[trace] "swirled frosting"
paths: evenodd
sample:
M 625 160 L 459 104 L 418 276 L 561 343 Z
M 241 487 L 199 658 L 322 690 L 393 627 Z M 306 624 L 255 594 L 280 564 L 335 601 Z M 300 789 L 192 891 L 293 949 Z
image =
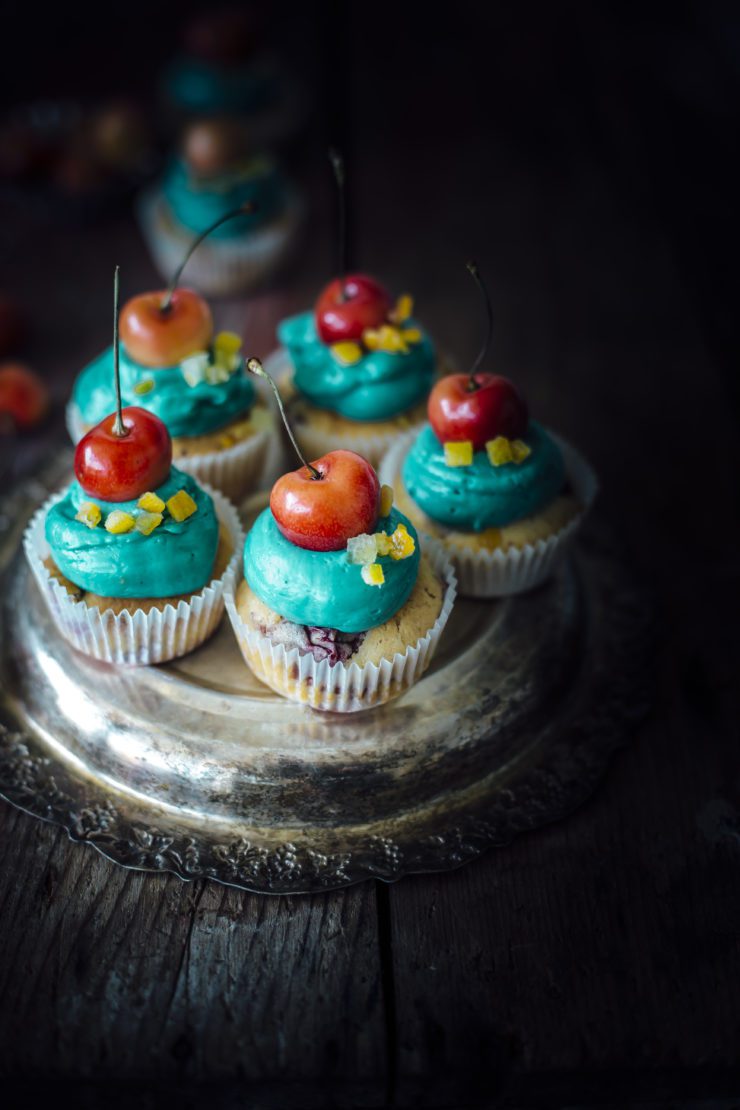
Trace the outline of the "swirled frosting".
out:
M 179 366 L 152 369 L 135 362 L 122 348 L 120 352 L 120 372 L 123 404 L 141 406 L 153 412 L 165 422 L 172 436 L 198 436 L 218 429 L 250 411 L 255 399 L 254 384 L 247 378 L 242 362 L 226 381 L 214 384 L 204 381 L 194 386 L 188 385 Z M 85 424 L 95 424 L 115 409 L 115 400 L 112 348 L 108 348 L 80 373 L 73 388 L 73 399 Z M 136 385 L 149 391 L 136 393 Z
M 431 427 L 426 425 L 415 441 L 405 460 L 402 471 L 403 482 L 411 498 L 432 519 L 453 530 L 479 532 L 488 528 L 502 527 L 535 513 L 555 498 L 562 490 L 565 480 L 565 466 L 560 448 L 538 423 L 531 421 L 524 439 L 532 453 L 521 463 L 508 463 L 495 467 L 490 463 L 486 451 L 475 452 L 471 466 L 450 467 L 446 464 L 443 447 Z
M 180 490 L 185 490 L 197 504 L 196 513 L 179 523 L 166 512 L 160 525 L 149 536 L 135 530 L 122 534 L 111 534 L 103 527 L 107 513 L 120 509 L 136 516 L 137 501 L 107 503 L 86 494 L 76 480 L 72 482 L 65 495 L 50 508 L 46 518 L 45 533 L 54 562 L 65 577 L 84 590 L 109 598 L 153 598 L 198 592 L 210 581 L 219 539 L 219 525 L 212 498 L 188 475 L 173 467 L 167 481 L 154 492 L 165 502 Z M 102 522 L 92 529 L 75 518 L 81 503 L 93 500 L 102 511 Z
M 276 89 L 274 77 L 255 65 L 232 66 L 217 66 L 188 55 L 182 55 L 171 63 L 165 74 L 164 87 L 169 98 L 180 107 L 193 114 L 229 112 L 257 110 L 265 106 L 273 97 Z
M 364 632 L 389 620 L 408 600 L 417 579 L 420 555 L 417 534 L 408 519 L 395 509 L 378 521 L 376 530 L 392 533 L 400 522 L 404 524 L 415 541 L 415 552 L 408 558 L 396 561 L 389 556 L 378 557 L 386 577 L 383 586 L 369 586 L 363 580 L 360 565 L 349 563 L 346 549 L 326 552 L 309 550 L 297 546 L 282 536 L 269 507 L 260 514 L 247 536 L 244 553 L 244 572 L 250 587 L 263 603 L 288 620 L 301 625 L 328 627 L 347 633 Z
M 416 328 L 422 333 L 421 341 L 412 345 L 407 353 L 377 350 L 365 352 L 359 361 L 350 365 L 343 365 L 317 334 L 313 312 L 309 311 L 282 321 L 278 328 L 278 337 L 288 351 L 295 369 L 294 382 L 298 390 L 315 405 L 355 421 L 371 421 L 389 419 L 410 409 L 428 394 L 435 371 L 436 353 L 429 337 L 413 319 L 406 322 L 406 326 Z
M 273 163 L 268 159 L 260 157 L 252 160 L 240 168 L 214 177 L 200 178 L 193 176 L 180 158 L 172 162 L 162 181 L 162 192 L 175 218 L 181 225 L 195 233 L 200 233 L 221 217 L 248 201 L 256 202 L 256 210 L 230 220 L 210 233 L 209 239 L 230 240 L 241 237 L 269 222 L 282 205 L 284 197 L 283 182 Z

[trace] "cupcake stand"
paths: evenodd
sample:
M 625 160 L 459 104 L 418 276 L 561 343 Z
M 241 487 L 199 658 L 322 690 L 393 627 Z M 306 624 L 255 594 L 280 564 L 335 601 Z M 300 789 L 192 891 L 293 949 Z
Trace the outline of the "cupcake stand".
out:
M 124 867 L 175 873 L 186 880 L 206 877 L 259 892 L 293 893 L 338 887 L 372 877 L 393 881 L 405 874 L 452 869 L 522 832 L 561 818 L 588 796 L 649 702 L 650 625 L 646 601 L 626 571 L 612 533 L 597 511 L 585 525 L 572 556 L 549 583 L 528 595 L 491 603 L 458 601 L 430 670 L 410 692 L 374 711 L 347 715 L 320 714 L 280 698 L 256 680 L 244 665 L 226 617 L 213 639 L 194 654 L 159 668 L 121 668 L 95 662 L 71 650 L 55 629 L 23 559 L 20 537 L 33 510 L 69 476 L 70 456 L 60 455 L 36 479 L 17 488 L 0 506 L 1 639 L 0 674 L 0 795 L 36 817 L 62 825 L 72 840 L 87 843 Z

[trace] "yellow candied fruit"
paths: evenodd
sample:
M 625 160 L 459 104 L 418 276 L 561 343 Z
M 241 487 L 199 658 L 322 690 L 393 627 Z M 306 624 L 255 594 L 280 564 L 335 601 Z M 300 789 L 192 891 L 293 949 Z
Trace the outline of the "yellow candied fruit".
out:
M 135 527 L 135 520 L 132 515 L 122 510 L 114 510 L 107 515 L 105 522 L 105 529 L 112 534 L 124 534 L 129 532 Z
M 180 362 L 180 370 L 189 387 L 194 388 L 206 380 L 206 375 L 209 365 L 209 357 L 207 352 L 201 351 L 197 351 Z
M 89 501 L 85 501 L 80 504 L 78 511 L 75 516 L 75 520 L 80 522 L 91 528 L 95 528 L 100 522 L 102 518 L 102 513 L 99 507 L 94 503 Z
M 155 512 L 141 511 L 136 518 L 135 527 L 137 531 L 146 536 L 150 535 L 161 523 L 164 515 L 160 512 Z
M 422 336 L 420 329 L 416 328 L 405 328 L 401 330 L 401 335 L 405 343 L 410 344 L 416 344 L 421 342 Z
M 346 341 L 333 344 L 330 349 L 335 359 L 343 365 L 352 365 L 360 361 L 362 354 L 362 350 L 359 344 L 353 341 Z
M 459 441 L 457 442 L 447 442 L 443 443 L 445 461 L 446 465 L 450 467 L 468 466 L 472 465 L 473 459 L 473 445 L 472 441 Z
M 194 500 L 185 490 L 181 489 L 166 502 L 166 506 L 175 522 L 181 522 L 187 519 L 197 511 L 197 506 Z
M 382 586 L 385 580 L 383 568 L 378 562 L 373 564 L 365 565 L 361 567 L 361 575 L 364 582 L 370 586 Z
M 379 515 L 383 518 L 388 516 L 393 506 L 394 492 L 391 486 L 384 484 L 381 488 Z
M 391 551 L 391 538 L 383 531 L 375 534 L 375 537 L 378 556 L 384 556 L 389 555 Z
M 412 555 L 415 550 L 415 543 L 413 538 L 403 524 L 399 524 L 390 538 L 391 547 L 389 552 L 392 559 L 397 560 L 402 560 Z
M 489 460 L 492 466 L 496 467 L 520 460 L 516 460 L 512 442 L 506 437 L 502 436 L 498 436 L 491 440 L 487 441 L 485 445 Z
M 402 324 L 411 316 L 413 309 L 413 298 L 408 294 L 402 294 L 397 300 L 394 308 L 389 314 L 389 319 L 396 324 Z
M 368 350 L 379 350 L 389 353 L 408 353 L 408 348 L 399 329 L 392 325 L 384 324 L 378 329 L 365 329 L 363 333 L 363 341 Z
M 518 464 L 522 463 L 531 453 L 531 449 L 522 439 L 517 439 L 510 442 L 514 462 Z
M 146 492 L 138 498 L 137 507 L 142 510 L 151 513 L 160 513 L 164 512 L 166 502 L 153 492 Z
M 213 346 L 215 351 L 229 356 L 235 354 L 241 349 L 242 343 L 242 339 L 238 334 L 228 331 L 222 331 L 216 335 Z
M 145 379 L 137 383 L 133 388 L 134 393 L 140 396 L 147 394 L 153 390 L 155 385 L 154 379 Z

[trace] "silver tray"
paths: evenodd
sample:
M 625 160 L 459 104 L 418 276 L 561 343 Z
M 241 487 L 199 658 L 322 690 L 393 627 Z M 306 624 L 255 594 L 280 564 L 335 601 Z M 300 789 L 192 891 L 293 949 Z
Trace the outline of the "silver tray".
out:
M 390 881 L 409 873 L 451 869 L 524 831 L 562 817 L 586 798 L 649 701 L 650 624 L 644 596 L 634 586 L 605 523 L 592 516 L 570 561 L 548 585 L 526 596 L 495 603 L 458 602 L 431 670 L 407 695 L 374 711 L 346 716 L 321 714 L 282 699 L 257 681 L 243 663 L 226 618 L 214 639 L 194 654 L 160 668 L 123 669 L 96 662 L 72 650 L 58 634 L 28 571 L 19 546 L 25 523 L 39 503 L 62 481 L 70 457 L 63 455 L 3 502 L 0 518 L 0 639 L 0 792 L 13 806 L 64 827 L 71 839 L 92 845 L 112 860 L 130 868 L 172 872 L 186 880 L 206 877 L 259 892 L 292 893 L 334 888 L 372 877 Z

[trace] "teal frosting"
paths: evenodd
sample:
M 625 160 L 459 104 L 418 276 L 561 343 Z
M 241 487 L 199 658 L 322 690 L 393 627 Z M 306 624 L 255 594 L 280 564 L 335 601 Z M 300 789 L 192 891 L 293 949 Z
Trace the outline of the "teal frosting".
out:
M 86 494 L 77 481 L 73 481 L 62 499 L 54 504 L 46 516 L 45 534 L 54 562 L 65 577 L 84 590 L 112 598 L 153 598 L 198 592 L 210 581 L 219 539 L 219 524 L 212 499 L 188 474 L 172 468 L 167 481 L 154 492 L 165 501 L 182 489 L 192 497 L 198 510 L 179 524 L 165 510 L 163 522 L 147 537 L 137 531 L 115 535 L 106 531 L 104 524 L 108 512 L 118 509 L 137 515 L 137 501 L 107 503 Z M 80 503 L 91 500 L 102 510 L 102 519 L 96 528 L 91 528 L 75 519 Z
M 380 556 L 377 561 L 383 566 L 385 581 L 382 586 L 369 586 L 362 579 L 361 566 L 349 562 L 346 549 L 324 552 L 300 548 L 283 536 L 269 508 L 261 513 L 247 536 L 244 553 L 244 570 L 249 586 L 261 601 L 284 618 L 297 624 L 332 628 L 345 633 L 358 633 L 380 625 L 391 618 L 408 600 L 417 579 L 420 556 L 417 534 L 408 519 L 394 508 L 387 518 L 379 519 L 375 530 L 391 534 L 399 523 L 403 523 L 415 540 L 415 552 L 404 560 L 394 560 L 389 556 Z
M 496 467 L 492 466 L 485 451 L 475 452 L 471 466 L 450 467 L 445 463 L 443 447 L 431 427 L 426 425 L 408 453 L 402 469 L 403 482 L 411 498 L 430 518 L 451 529 L 476 532 L 495 527 L 502 527 L 535 513 L 553 500 L 562 491 L 565 481 L 565 466 L 560 448 L 539 424 L 531 420 L 524 439 L 532 453 L 521 463 L 509 463 Z
M 434 345 L 416 321 L 409 320 L 407 326 L 419 328 L 422 333 L 422 342 L 411 346 L 407 354 L 378 351 L 367 352 L 356 364 L 344 366 L 335 359 L 329 347 L 318 337 L 313 312 L 306 312 L 280 322 L 277 334 L 289 353 L 295 369 L 294 381 L 297 389 L 315 405 L 355 421 L 371 421 L 389 419 L 406 411 L 425 398 L 431 386 L 435 371 L 436 358 Z
M 179 224 L 194 233 L 200 233 L 221 217 L 248 201 L 256 202 L 255 212 L 229 220 L 209 234 L 209 239 L 232 240 L 243 236 L 269 222 L 284 204 L 284 184 L 274 165 L 269 159 L 255 158 L 239 169 L 214 177 L 199 178 L 192 175 L 183 161 L 179 159 L 172 161 L 162 181 L 162 191 L 173 215 Z
M 228 113 L 261 109 L 274 98 L 276 91 L 275 78 L 252 65 L 229 66 L 225 65 L 218 66 L 184 55 L 173 61 L 165 73 L 164 86 L 169 99 L 180 108 L 192 114 Z
M 120 354 L 120 370 L 123 404 L 143 407 L 157 415 L 167 426 L 172 436 L 195 436 L 209 433 L 222 427 L 248 412 L 255 400 L 254 384 L 247 378 L 242 362 L 226 382 L 215 384 L 204 382 L 189 387 L 178 366 L 153 369 L 142 366 L 129 357 L 122 347 Z M 112 347 L 108 348 L 81 372 L 73 387 L 73 400 L 86 424 L 96 424 L 115 409 L 115 401 Z M 139 395 L 134 392 L 135 384 L 151 380 L 155 385 L 149 392 Z

